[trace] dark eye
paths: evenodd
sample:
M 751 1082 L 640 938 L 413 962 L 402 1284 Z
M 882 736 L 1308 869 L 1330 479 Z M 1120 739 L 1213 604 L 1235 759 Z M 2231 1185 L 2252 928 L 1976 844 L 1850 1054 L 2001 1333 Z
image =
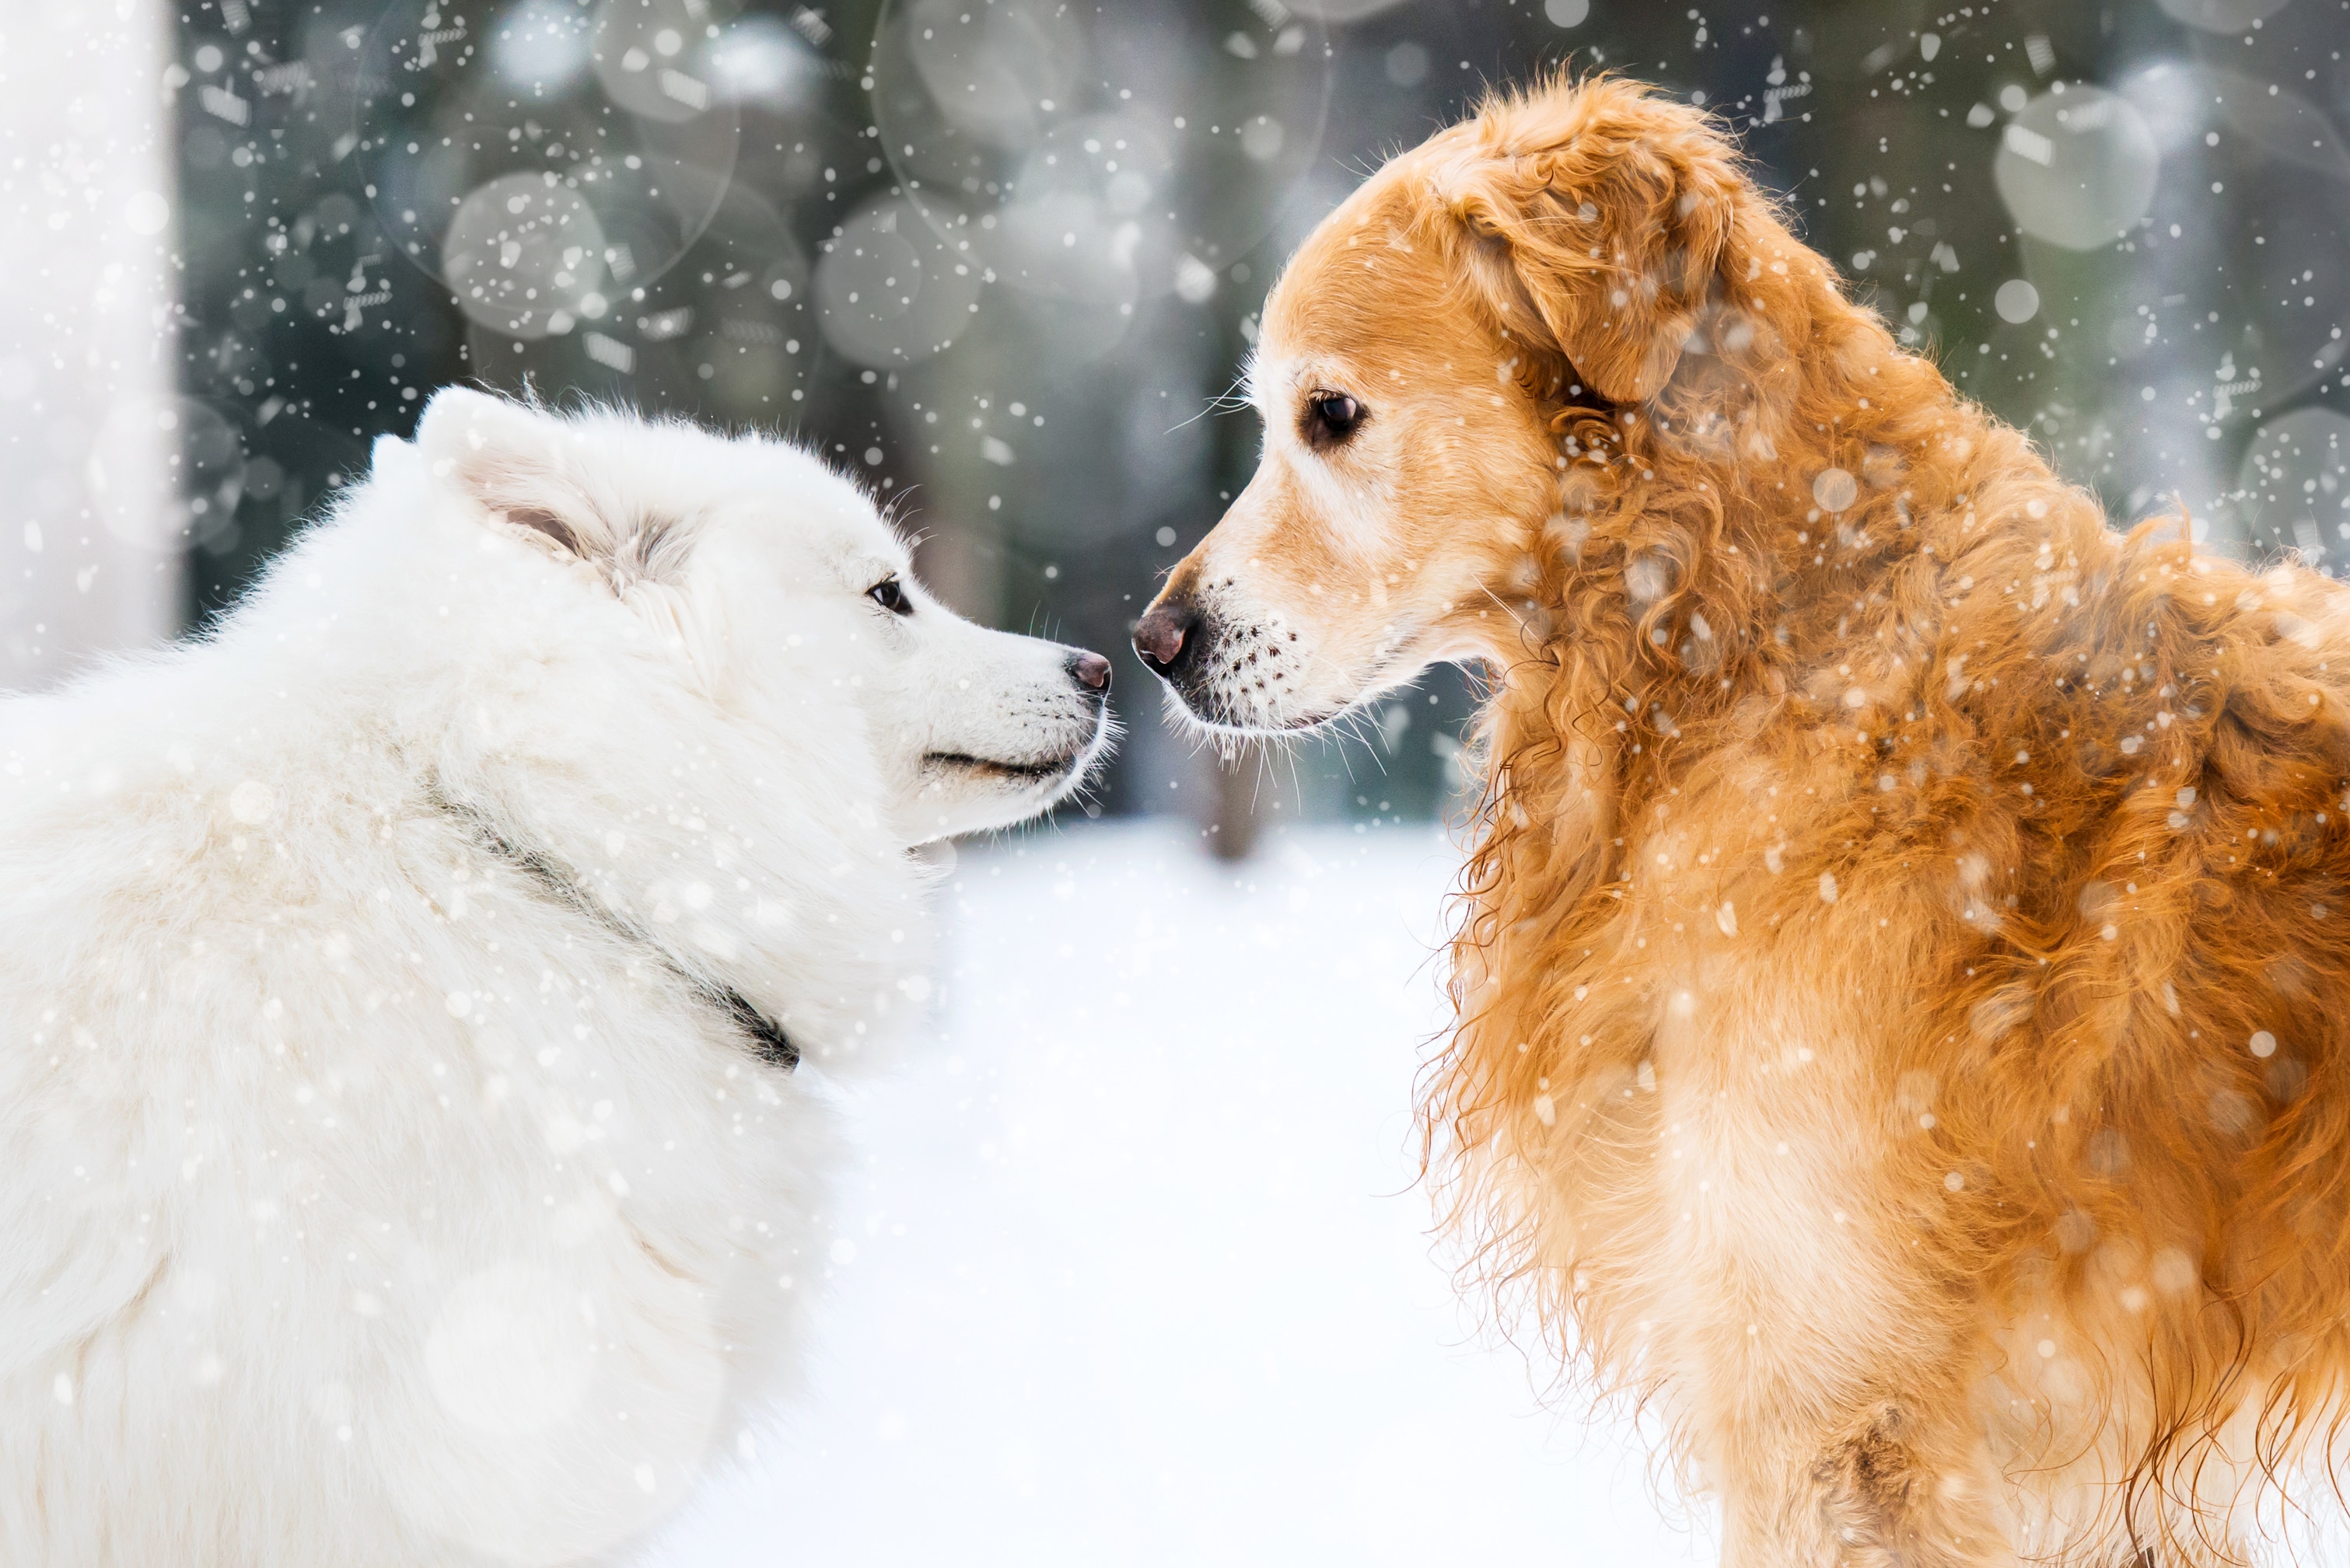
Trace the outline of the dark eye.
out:
M 867 591 L 867 597 L 892 614 L 901 616 L 910 615 L 914 607 L 911 601 L 905 595 L 899 578 L 894 574 L 876 584 Z
M 1365 421 L 1366 413 L 1359 402 L 1350 395 L 1325 390 L 1314 393 L 1307 400 L 1301 431 L 1309 447 L 1323 451 L 1346 442 Z

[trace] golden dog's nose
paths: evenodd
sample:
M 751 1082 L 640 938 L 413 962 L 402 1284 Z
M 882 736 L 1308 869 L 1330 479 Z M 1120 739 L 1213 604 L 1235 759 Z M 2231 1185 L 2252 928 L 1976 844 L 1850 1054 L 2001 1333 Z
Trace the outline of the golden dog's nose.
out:
M 1150 670 L 1162 678 L 1170 676 L 1188 652 L 1198 620 L 1197 609 L 1186 600 L 1162 600 L 1149 607 L 1136 624 L 1131 637 L 1138 654 Z

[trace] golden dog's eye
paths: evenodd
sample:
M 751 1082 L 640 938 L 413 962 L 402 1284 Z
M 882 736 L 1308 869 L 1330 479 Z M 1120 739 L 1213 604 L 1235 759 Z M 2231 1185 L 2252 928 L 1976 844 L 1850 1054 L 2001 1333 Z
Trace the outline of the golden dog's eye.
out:
M 904 594 L 899 578 L 894 574 L 876 584 L 867 591 L 867 596 L 886 610 L 895 615 L 903 616 L 910 614 L 914 607 Z
M 1366 411 L 1357 399 L 1343 393 L 1324 390 L 1315 392 L 1307 400 L 1301 431 L 1308 445 L 1315 450 L 1325 450 L 1346 442 L 1365 421 Z

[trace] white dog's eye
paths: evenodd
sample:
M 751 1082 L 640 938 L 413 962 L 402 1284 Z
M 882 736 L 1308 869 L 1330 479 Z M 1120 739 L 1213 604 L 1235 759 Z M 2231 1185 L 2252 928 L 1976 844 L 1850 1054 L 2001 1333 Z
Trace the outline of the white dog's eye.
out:
M 867 590 L 867 596 L 890 613 L 900 616 L 911 615 L 914 607 L 912 601 L 907 597 L 898 576 L 892 574 Z

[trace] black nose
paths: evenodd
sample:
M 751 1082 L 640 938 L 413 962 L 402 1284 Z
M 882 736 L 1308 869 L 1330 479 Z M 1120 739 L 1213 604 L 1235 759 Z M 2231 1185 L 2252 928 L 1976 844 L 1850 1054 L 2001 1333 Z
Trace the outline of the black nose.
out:
M 1081 650 L 1072 654 L 1067 663 L 1068 672 L 1079 685 L 1096 693 L 1106 693 L 1111 680 L 1111 665 L 1106 658 L 1095 652 Z
M 1139 657 L 1154 673 L 1163 678 L 1170 677 L 1194 649 L 1199 617 L 1196 608 L 1189 600 L 1168 600 L 1153 605 L 1135 625 L 1131 639 Z

